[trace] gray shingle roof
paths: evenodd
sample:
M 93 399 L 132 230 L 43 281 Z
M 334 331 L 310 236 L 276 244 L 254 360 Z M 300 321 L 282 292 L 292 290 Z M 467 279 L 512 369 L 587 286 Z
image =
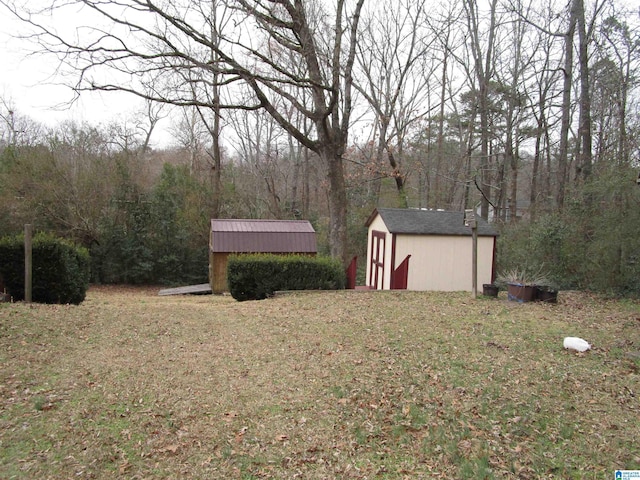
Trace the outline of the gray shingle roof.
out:
M 464 212 L 458 212 L 435 210 L 377 208 L 366 223 L 368 227 L 378 213 L 391 233 L 425 235 L 471 235 L 471 228 L 464 225 Z M 478 236 L 497 236 L 498 234 L 495 228 L 482 219 L 478 217 Z
M 246 253 L 317 253 L 316 233 L 309 221 L 287 220 L 262 220 L 240 219 L 214 219 L 211 221 L 212 241 L 210 247 L 213 252 Z

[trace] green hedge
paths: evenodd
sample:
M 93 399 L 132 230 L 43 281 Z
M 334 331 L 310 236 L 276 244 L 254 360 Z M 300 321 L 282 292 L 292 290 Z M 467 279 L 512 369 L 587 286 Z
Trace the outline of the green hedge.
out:
M 295 255 L 249 254 L 251 255 L 231 255 L 228 260 L 227 273 L 227 279 L 231 295 L 238 301 L 263 299 L 273 295 L 274 291 L 287 290 L 333 290 L 345 288 L 346 280 L 344 268 L 339 261 L 326 257 L 314 257 Z
M 90 258 L 87 250 L 49 234 L 39 233 L 33 236 L 32 249 L 32 301 L 40 303 L 78 304 L 84 301 L 89 284 L 90 272 Z M 0 238 L 0 272 L 9 294 L 16 300 L 24 300 L 25 295 L 24 286 L 24 235 Z

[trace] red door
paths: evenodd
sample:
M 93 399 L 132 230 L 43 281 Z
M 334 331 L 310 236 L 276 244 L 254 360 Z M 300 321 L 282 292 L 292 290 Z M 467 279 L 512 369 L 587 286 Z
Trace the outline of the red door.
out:
M 371 253 L 369 279 L 368 284 L 371 288 L 378 289 L 383 289 L 384 273 L 385 241 L 385 233 L 378 231 L 372 231 L 371 244 Z
M 407 290 L 408 280 L 409 260 L 412 255 L 407 255 L 403 262 L 392 272 L 391 285 L 391 289 L 400 289 Z

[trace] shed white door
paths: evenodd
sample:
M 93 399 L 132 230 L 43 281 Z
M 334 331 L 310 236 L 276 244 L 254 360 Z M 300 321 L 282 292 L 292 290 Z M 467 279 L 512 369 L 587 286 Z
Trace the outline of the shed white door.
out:
M 385 240 L 385 233 L 378 231 L 372 231 L 371 242 L 371 254 L 370 275 L 368 285 L 375 289 L 382 289 L 384 280 Z

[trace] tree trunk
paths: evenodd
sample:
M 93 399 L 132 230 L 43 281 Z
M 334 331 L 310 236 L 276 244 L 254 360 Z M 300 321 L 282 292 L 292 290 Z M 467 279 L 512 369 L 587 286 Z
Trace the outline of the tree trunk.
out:
M 408 208 L 408 200 L 406 195 L 405 186 L 404 176 L 402 174 L 398 164 L 395 159 L 392 149 L 387 145 L 387 151 L 389 163 L 393 170 L 392 174 L 394 178 L 395 183 L 398 197 L 398 208 Z
M 292 136 L 288 136 L 290 153 L 290 157 L 293 162 L 293 166 L 291 194 L 290 208 L 291 212 L 297 219 L 300 215 L 298 200 L 298 191 L 300 178 L 301 158 L 302 145 L 294 145 L 294 140 Z
M 569 135 L 571 116 L 571 90 L 573 74 L 573 54 L 574 36 L 576 24 L 575 0 L 570 11 L 569 28 L 565 35 L 565 51 L 563 91 L 562 100 L 562 115 L 561 122 L 560 143 L 558 157 L 558 181 L 556 195 L 556 201 L 558 209 L 562 210 L 564 206 L 566 183 L 568 172 L 568 157 Z
M 509 207 L 510 221 L 514 223 L 517 219 L 517 207 L 518 185 L 518 163 L 517 153 L 514 154 L 512 145 L 513 137 L 509 132 L 507 138 L 507 150 L 506 155 L 508 159 L 511 171 L 511 179 L 510 177 L 511 184 L 509 200 Z
M 302 214 L 305 219 L 309 216 L 310 208 L 310 199 L 311 195 L 310 186 L 310 162 L 309 160 L 310 152 L 307 148 L 303 148 L 303 176 L 302 209 Z
M 347 233 L 346 229 L 347 223 L 347 202 L 342 155 L 337 149 L 330 144 L 325 144 L 320 153 L 322 159 L 326 162 L 329 184 L 328 201 L 330 223 L 329 221 L 329 243 L 331 256 L 342 260 L 343 264 L 347 265 Z
M 592 147 L 591 116 L 590 112 L 591 106 L 589 78 L 589 70 L 587 45 L 588 41 L 585 22 L 584 0 L 574 0 L 574 5 L 573 9 L 577 18 L 576 22 L 578 30 L 579 46 L 580 86 L 579 118 L 578 137 L 578 146 L 577 165 L 580 173 L 583 179 L 587 179 L 591 175 L 592 169 Z
M 488 103 L 488 87 L 486 79 L 480 79 L 481 84 L 479 89 L 480 123 L 481 134 L 480 157 L 480 189 L 482 194 L 481 203 L 481 217 L 487 221 L 488 215 L 489 204 L 488 199 L 490 194 L 489 189 L 488 177 L 489 161 L 489 126 Z
M 478 18 L 478 8 L 476 0 L 465 0 L 465 5 L 468 17 L 467 21 L 471 36 L 471 47 L 475 68 L 475 73 L 478 84 L 478 113 L 480 117 L 480 160 L 479 167 L 480 173 L 481 209 L 481 218 L 488 220 L 490 191 L 489 174 L 490 123 L 489 114 L 489 82 L 493 74 L 495 29 L 497 0 L 490 0 L 490 24 L 488 28 L 488 37 L 485 52 L 482 51 L 480 31 L 480 22 Z
M 530 198 L 529 196 L 530 203 L 529 212 L 532 219 L 535 218 L 537 207 L 537 202 L 539 183 L 540 171 L 540 167 L 542 136 L 543 115 L 541 110 L 537 122 L 535 143 L 533 160 L 531 181 L 530 190 Z
M 213 192 L 212 205 L 212 218 L 219 218 L 221 207 L 222 187 L 221 176 L 222 168 L 221 157 L 220 134 L 221 129 L 219 111 L 214 110 L 214 115 L 212 137 L 212 155 L 213 165 L 211 166 L 212 172 L 212 188 Z
M 446 86 L 447 80 L 448 56 L 449 52 L 448 47 L 448 42 L 450 29 L 447 29 L 445 48 L 443 50 L 442 70 L 441 79 L 440 102 L 438 125 L 437 147 L 434 184 L 433 187 L 437 199 L 445 197 L 440 192 L 440 181 L 441 167 L 443 163 L 444 155 L 444 135 Z
M 219 218 L 221 207 L 222 190 L 221 177 L 222 169 L 220 137 L 221 131 L 221 111 L 220 104 L 221 104 L 219 79 L 220 75 L 215 69 L 213 72 L 212 93 L 212 101 L 213 125 L 209 126 L 199 108 L 198 110 L 202 119 L 210 132 L 212 140 L 212 150 L 210 153 L 213 163 L 211 166 L 212 174 L 212 190 L 213 192 L 211 218 Z M 218 30 L 218 7 L 217 0 L 212 0 L 210 33 L 212 41 L 215 45 L 219 46 L 220 42 L 220 36 Z M 215 65 L 219 60 L 219 56 L 216 49 L 212 49 L 210 60 Z

